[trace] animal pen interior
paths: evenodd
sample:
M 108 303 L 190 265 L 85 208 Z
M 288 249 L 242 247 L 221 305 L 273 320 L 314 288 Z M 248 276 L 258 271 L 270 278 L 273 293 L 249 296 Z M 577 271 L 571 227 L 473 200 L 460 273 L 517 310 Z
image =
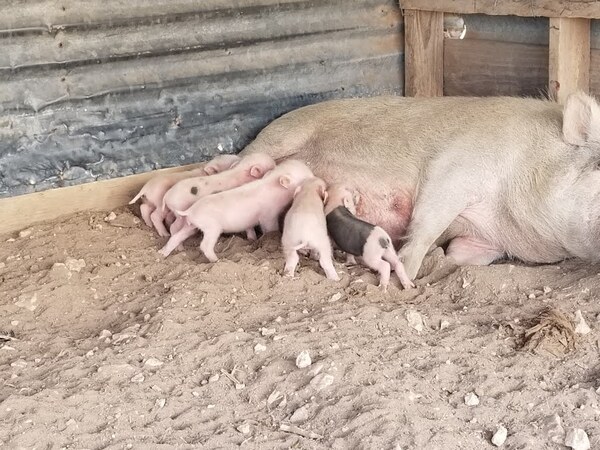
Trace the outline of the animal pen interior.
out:
M 270 121 L 296 108 L 330 99 L 381 95 L 434 96 L 551 96 L 561 104 L 576 89 L 600 96 L 600 5 L 596 2 L 536 0 L 530 2 L 401 0 L 336 1 L 154 1 L 8 0 L 0 18 L 0 233 L 0 389 L 0 442 L 8 448 L 362 448 L 417 449 L 492 448 L 507 428 L 506 448 L 590 448 L 600 446 L 598 387 L 598 266 L 575 259 L 552 265 L 527 265 L 511 260 L 485 267 L 453 265 L 438 247 L 426 258 L 417 289 L 380 291 L 375 274 L 362 267 L 335 263 L 341 282 L 325 280 L 316 261 L 304 259 L 296 278 L 285 280 L 277 233 L 251 242 L 236 234 L 219 240 L 220 262 L 209 264 L 197 249 L 198 238 L 165 260 L 156 251 L 165 242 L 139 220 L 136 208 L 124 206 L 148 179 L 226 153 L 239 153 Z

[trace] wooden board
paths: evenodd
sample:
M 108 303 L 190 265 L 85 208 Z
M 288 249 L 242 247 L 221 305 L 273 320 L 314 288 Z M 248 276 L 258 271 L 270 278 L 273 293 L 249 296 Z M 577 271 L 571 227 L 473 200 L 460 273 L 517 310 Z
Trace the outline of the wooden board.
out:
M 52 220 L 64 216 L 88 210 L 109 210 L 126 205 L 139 191 L 142 186 L 151 178 L 157 175 L 187 170 L 198 167 L 197 163 L 190 165 L 159 170 L 135 175 L 55 189 L 35 193 L 0 199 L 0 233 L 12 232 L 26 228 L 36 223 Z
M 464 14 L 512 15 L 530 17 L 535 16 L 558 17 L 600 18 L 600 2 L 596 1 L 558 0 L 459 0 L 400 0 L 401 8 Z
M 564 103 L 568 95 L 578 90 L 589 92 L 590 82 L 590 19 L 572 18 L 551 18 L 549 29 L 549 84 L 553 90 L 554 96 L 559 103 Z
M 447 39 L 444 43 L 444 95 L 455 96 L 489 96 L 493 95 L 526 96 L 540 97 L 547 90 L 548 74 L 548 47 L 544 45 L 538 45 L 526 43 L 505 42 L 483 39 L 467 39 L 461 40 Z
M 404 12 L 405 28 L 405 95 L 415 97 L 431 97 L 443 95 L 443 13 L 424 11 L 408 10 Z

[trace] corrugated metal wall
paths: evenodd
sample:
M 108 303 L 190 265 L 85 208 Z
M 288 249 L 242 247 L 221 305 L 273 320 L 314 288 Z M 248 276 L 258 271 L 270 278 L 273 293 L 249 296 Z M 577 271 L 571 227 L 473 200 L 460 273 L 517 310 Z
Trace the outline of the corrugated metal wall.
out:
M 303 105 L 335 97 L 403 93 L 402 21 L 396 0 L 317 0 L 313 1 L 275 0 L 2 0 L 0 22 L 0 197 L 125 175 L 204 160 L 216 153 L 240 151 L 271 119 Z

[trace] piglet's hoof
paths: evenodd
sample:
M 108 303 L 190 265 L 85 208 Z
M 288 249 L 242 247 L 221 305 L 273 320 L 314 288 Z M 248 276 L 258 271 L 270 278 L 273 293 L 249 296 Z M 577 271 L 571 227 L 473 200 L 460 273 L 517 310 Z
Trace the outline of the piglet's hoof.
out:
M 166 258 L 168 255 L 169 257 L 170 252 L 168 251 L 164 248 L 163 248 L 158 251 L 159 254 Z

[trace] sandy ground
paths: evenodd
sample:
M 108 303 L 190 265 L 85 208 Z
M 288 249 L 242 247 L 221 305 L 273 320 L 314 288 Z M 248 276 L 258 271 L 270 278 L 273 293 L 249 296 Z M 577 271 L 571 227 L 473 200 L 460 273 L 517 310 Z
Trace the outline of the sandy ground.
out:
M 336 263 L 342 282 L 328 281 L 314 261 L 303 259 L 297 279 L 284 278 L 277 234 L 265 236 L 253 244 L 238 236 L 222 238 L 216 250 L 223 259 L 211 265 L 197 251 L 198 238 L 186 242 L 186 250 L 163 260 L 156 252 L 164 242 L 125 208 L 112 222 L 104 222 L 105 213 L 86 213 L 0 237 L 0 422 L 1 448 L 138 449 L 196 448 L 297 449 L 492 449 L 491 438 L 499 425 L 507 427 L 508 437 L 502 448 L 519 449 L 563 448 L 564 432 L 577 427 L 587 432 L 593 448 L 600 448 L 599 369 L 599 267 L 572 260 L 559 265 L 529 267 L 510 262 L 483 267 L 454 267 L 439 249 L 426 260 L 425 275 L 417 288 L 403 292 L 395 279 L 387 294 L 379 291 L 374 273 Z M 548 308 L 558 308 L 568 319 L 564 331 L 555 323 L 543 328 L 524 349 L 525 333 Z M 589 334 L 570 334 L 568 330 L 578 309 L 592 329 Z M 301 351 L 308 351 L 313 364 L 298 369 L 296 359 Z M 414 318 L 425 321 L 421 332 Z

